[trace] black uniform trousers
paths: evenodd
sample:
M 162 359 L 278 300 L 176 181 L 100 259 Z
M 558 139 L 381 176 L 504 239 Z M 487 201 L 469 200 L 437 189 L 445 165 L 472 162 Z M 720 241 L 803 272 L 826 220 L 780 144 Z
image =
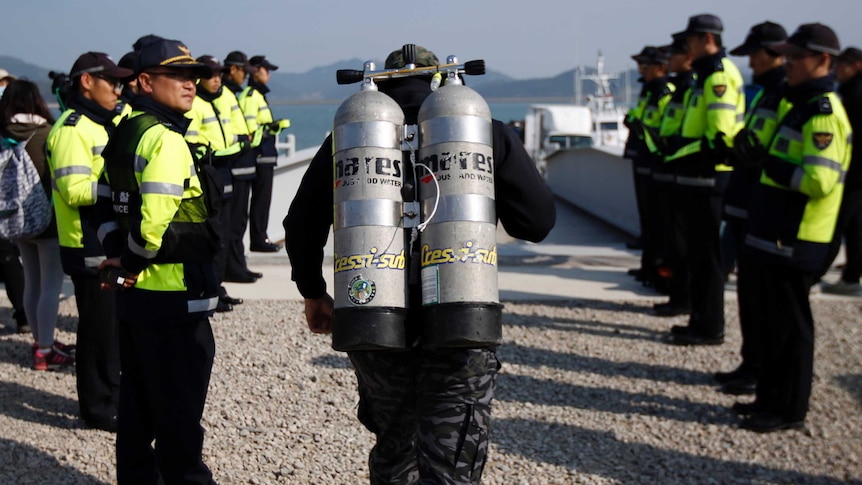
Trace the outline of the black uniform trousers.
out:
M 264 245 L 268 239 L 268 224 L 270 213 L 273 185 L 275 163 L 258 163 L 256 167 L 256 178 L 252 181 L 251 194 L 251 201 L 249 213 L 250 226 L 249 230 L 250 244 L 252 247 Z
M 76 373 L 78 397 L 81 417 L 86 423 L 97 426 L 101 423 L 112 423 L 117 412 L 120 390 L 120 361 L 115 292 L 102 290 L 98 276 L 73 275 L 71 278 L 74 285 L 77 309 L 79 315 L 76 344 Z
M 716 173 L 716 186 L 710 188 L 694 187 L 678 185 L 678 199 L 683 237 L 687 250 L 687 257 L 690 279 L 691 316 L 689 322 L 690 330 L 699 336 L 712 337 L 724 334 L 724 289 L 725 277 L 722 266 L 720 237 L 721 219 L 723 208 L 723 193 L 729 179 L 729 173 Z
M 748 220 L 725 215 L 725 222 L 730 226 L 737 257 L 737 278 L 736 282 L 737 290 L 738 312 L 742 339 L 741 352 L 742 362 L 741 367 L 746 371 L 756 375 L 761 363 L 763 322 L 759 320 L 757 296 L 758 290 L 753 283 L 752 264 L 753 256 L 744 241 L 748 232 Z
M 208 318 L 191 319 L 188 315 L 175 319 L 155 319 L 148 321 L 120 320 L 120 335 L 122 366 L 122 391 L 120 399 L 117 444 L 116 442 L 118 484 L 157 484 L 160 474 L 164 483 L 214 484 L 211 472 L 201 459 L 204 431 L 200 424 L 202 418 L 215 352 L 215 342 Z
M 220 209 L 218 214 L 216 230 L 221 240 L 219 245 L 219 249 L 215 257 L 217 272 L 220 281 L 224 280 L 228 264 L 228 256 L 230 248 L 231 206 L 231 198 L 222 199 Z
M 663 184 L 667 186 L 657 189 L 665 191 L 668 205 L 667 216 L 666 242 L 667 246 L 665 254 L 668 260 L 668 264 L 671 269 L 672 275 L 668 291 L 670 303 L 684 307 L 691 306 L 691 288 L 689 264 L 685 235 L 685 229 L 684 208 L 681 196 L 681 189 L 674 183 Z
M 757 321 L 763 323 L 763 337 L 760 344 L 762 358 L 758 381 L 756 402 L 766 411 L 790 421 L 803 420 L 807 413 L 812 384 L 814 351 L 814 324 L 809 299 L 809 291 L 816 277 L 815 272 L 808 272 L 752 258 L 750 267 L 752 275 L 751 290 L 754 294 Z
M 846 262 L 841 276 L 841 280 L 848 283 L 859 283 L 862 276 L 862 186 L 846 187 L 843 196 L 830 255 L 829 262 L 833 261 L 838 254 L 843 240 L 846 246 Z
M 253 179 L 233 179 L 233 194 L 230 200 L 228 239 L 226 271 L 226 276 L 242 276 L 249 272 L 245 256 L 245 249 L 243 239 L 248 225 L 249 215 L 249 200 L 250 190 Z
M 20 261 L 18 251 L 15 245 L 8 241 L 0 239 L 0 279 L 4 283 L 7 295 L 13 308 L 13 318 L 18 326 L 27 322 L 23 303 L 24 285 L 24 276 L 23 267 Z
M 644 157 L 639 156 L 632 159 L 635 193 L 640 226 L 641 260 L 641 267 L 643 282 L 652 283 L 655 279 L 656 268 L 653 250 L 655 242 L 651 240 L 652 212 L 650 206 L 652 182 L 652 177 L 648 160 Z

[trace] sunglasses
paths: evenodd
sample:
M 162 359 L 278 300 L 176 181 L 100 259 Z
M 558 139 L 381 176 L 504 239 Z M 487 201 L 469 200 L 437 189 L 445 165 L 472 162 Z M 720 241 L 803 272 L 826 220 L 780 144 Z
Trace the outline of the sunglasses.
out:
M 93 75 L 94 78 L 102 80 L 111 85 L 114 90 L 118 91 L 122 90 L 123 86 L 123 82 L 115 78 L 112 78 L 100 75 Z
M 161 76 L 182 82 L 192 81 L 193 82 L 197 82 L 198 78 L 192 69 L 178 69 L 176 70 L 149 70 L 145 72 L 153 76 Z

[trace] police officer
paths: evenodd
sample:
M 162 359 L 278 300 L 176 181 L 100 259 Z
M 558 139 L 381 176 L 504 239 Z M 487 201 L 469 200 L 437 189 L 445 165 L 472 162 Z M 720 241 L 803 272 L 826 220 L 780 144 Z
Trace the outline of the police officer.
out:
M 674 163 L 666 163 L 667 156 L 674 154 L 669 141 L 679 137 L 686 105 L 692 93 L 696 78 L 692 66 L 692 58 L 686 48 L 685 36 L 674 33 L 672 43 L 664 48 L 669 54 L 668 69 L 671 74 L 668 81 L 675 86 L 659 126 L 657 139 L 662 161 L 653 167 L 653 183 L 664 207 L 656 213 L 656 217 L 664 219 L 661 224 L 664 229 L 663 233 L 656 235 L 662 248 L 662 259 L 658 272 L 670 281 L 667 285 L 668 302 L 654 304 L 654 312 L 659 316 L 670 317 L 690 313 L 690 286 L 688 265 L 683 234 L 684 222 L 682 218 L 682 205 L 679 201 L 679 191 L 675 181 Z
M 801 25 L 784 43 L 772 46 L 771 50 L 786 56 L 786 76 L 788 87 L 778 111 L 779 122 L 768 148 L 759 183 L 755 185 L 749 205 L 749 233 L 745 241 L 752 253 L 752 274 L 755 279 L 750 286 L 755 296 L 757 322 L 763 322 L 762 361 L 757 384 L 756 400 L 752 403 L 738 403 L 733 407 L 739 413 L 749 415 L 742 423 L 742 427 L 760 432 L 802 427 L 807 413 L 813 370 L 814 344 L 814 325 L 808 295 L 817 275 L 829 263 L 828 256 L 844 189 L 844 179 L 850 163 L 851 128 L 845 111 L 834 90 L 834 82 L 830 73 L 833 57 L 839 54 L 840 46 L 837 36 L 828 26 L 815 23 Z
M 263 275 L 258 272 L 252 272 L 247 265 L 243 240 L 248 225 L 249 213 L 249 201 L 251 186 L 256 176 L 256 160 L 254 152 L 250 151 L 234 160 L 231 171 L 233 188 L 230 209 L 230 235 L 227 242 L 227 263 L 224 281 L 243 283 L 253 283 Z M 242 85 L 247 77 L 255 72 L 255 68 L 250 64 L 247 56 L 242 51 L 231 51 L 224 60 L 223 85 L 232 92 L 239 99 L 244 89 Z M 253 146 L 260 144 L 260 139 L 253 139 L 255 133 L 239 134 L 240 140 L 249 140 Z M 257 114 L 243 113 L 245 120 Z
M 678 33 L 686 38 L 687 49 L 693 58 L 693 67 L 697 75 L 697 81 L 685 109 L 680 135 L 674 144 L 676 149 L 665 160 L 675 165 L 684 240 L 685 239 L 690 272 L 692 313 L 687 326 L 674 326 L 671 330 L 671 342 L 680 345 L 717 345 L 724 342 L 723 296 L 725 276 L 722 267 L 720 244 L 720 231 L 723 194 L 729 179 L 730 167 L 725 164 L 727 146 L 732 146 L 733 138 L 742 127 L 745 105 L 742 76 L 737 68 L 725 55 L 721 40 L 722 21 L 714 15 L 704 14 L 690 17 L 686 30 Z
M 76 373 L 81 418 L 91 427 L 115 431 L 120 378 L 120 368 L 114 294 L 101 291 L 97 268 L 105 258 L 98 234 L 110 211 L 109 189 L 102 179 L 104 163 L 102 152 L 114 127 L 112 120 L 123 78 L 131 75 L 132 71 L 117 66 L 105 53 L 87 52 L 77 59 L 70 72 L 73 93 L 68 101 L 68 108 L 58 119 L 48 136 L 47 151 L 53 186 L 53 199 L 58 229 L 62 265 L 65 273 L 71 276 L 74 286 L 79 318 L 77 334 Z
M 358 351 L 348 353 L 357 375 L 360 400 L 358 415 L 361 422 L 377 436 L 377 442 L 369 456 L 371 483 L 479 483 L 487 454 L 490 407 L 499 363 L 493 348 L 424 350 L 417 339 L 421 292 L 418 283 L 409 287 L 410 310 L 407 317 L 408 349 L 388 352 Z M 333 304 L 322 275 L 323 248 L 333 221 L 333 151 L 331 137 L 325 141 L 306 172 L 284 223 L 293 278 L 305 300 L 305 312 L 309 327 L 315 333 L 331 333 Z M 493 126 L 494 178 L 496 189 L 496 213 L 507 232 L 519 238 L 538 241 L 547 235 L 556 220 L 553 197 L 516 134 L 496 119 Z M 430 77 L 409 77 L 379 82 L 379 90 L 393 98 L 405 112 L 405 122 L 415 124 L 420 106 L 431 93 Z M 417 45 L 415 66 L 432 66 L 440 64 L 433 53 Z M 401 49 L 388 55 L 384 65 L 388 70 L 406 65 Z
M 668 56 L 666 52 L 654 46 L 645 46 L 640 53 L 631 57 L 638 63 L 638 68 L 643 83 L 638 102 L 627 117 L 626 122 L 630 130 L 630 135 L 626 146 L 625 155 L 632 160 L 641 231 L 642 252 L 640 273 L 636 276 L 648 286 L 655 285 L 658 280 L 656 259 L 660 246 L 657 242 L 661 229 L 657 226 L 655 193 L 652 181 L 652 171 L 657 161 L 658 149 L 654 138 L 671 95 L 672 86 L 668 84 L 666 77 Z
M 853 159 L 845 181 L 845 190 L 833 243 L 832 260 L 840 250 L 842 236 L 846 244 L 846 263 L 839 280 L 834 283 L 825 283 L 821 285 L 824 292 L 841 294 L 862 295 L 862 286 L 859 281 L 862 276 L 862 142 L 858 142 L 853 145 Z M 838 92 L 840 95 L 854 132 L 862 132 L 862 50 L 855 47 L 847 47 L 836 59 L 835 76 L 839 84 Z
M 212 163 L 217 170 L 222 186 L 223 194 L 218 215 L 218 230 L 222 242 L 216 259 L 220 280 L 224 279 L 227 269 L 228 241 L 230 234 L 230 205 L 233 189 L 231 170 L 236 160 L 250 152 L 250 142 L 242 136 L 248 133 L 242 112 L 235 96 L 232 91 L 223 87 L 221 83 L 221 74 L 223 67 L 214 56 L 204 55 L 196 60 L 210 67 L 214 74 L 209 78 L 199 80 L 192 109 L 185 116 L 192 120 L 186 134 L 186 140 L 191 144 L 198 144 L 208 147 Z M 229 296 L 225 288 L 220 286 L 218 312 L 232 311 L 234 305 L 241 304 L 243 300 Z
M 737 293 L 742 341 L 741 355 L 742 363 L 733 371 L 715 373 L 715 379 L 722 384 L 721 391 L 732 394 L 750 394 L 755 392 L 761 357 L 759 353 L 761 324 L 755 320 L 751 310 L 757 304 L 751 300 L 758 292 L 750 287 L 751 281 L 749 272 L 750 256 L 744 243 L 748 230 L 748 199 L 753 186 L 759 181 L 762 160 L 766 154 L 765 147 L 772 138 L 777 122 L 778 107 L 786 89 L 784 57 L 769 48 L 774 45 L 784 42 L 787 36 L 785 29 L 780 25 L 772 22 L 765 22 L 752 27 L 743 44 L 729 52 L 733 55 L 740 56 L 747 55 L 753 75 L 753 81 L 760 89 L 751 102 L 745 118 L 745 127 L 736 135 L 728 163 L 734 167 L 725 196 L 724 207 L 724 219 L 730 229 L 737 255 Z
M 251 187 L 251 200 L 249 214 L 249 228 L 250 250 L 258 252 L 278 252 L 282 246 L 271 241 L 267 234 L 273 183 L 273 173 L 277 160 L 276 138 L 282 128 L 289 126 L 289 120 L 274 121 L 266 97 L 269 90 L 268 84 L 271 72 L 277 70 L 278 66 L 272 64 L 263 55 L 252 56 L 249 62 L 256 70 L 249 78 L 248 85 L 238 98 L 250 132 L 262 129 L 262 138 L 259 145 L 255 147 L 256 165 L 256 175 Z
M 217 305 L 218 280 L 214 263 L 216 247 L 206 219 L 216 201 L 207 201 L 199 169 L 183 136 L 190 122 L 182 115 L 191 108 L 195 97 L 195 79 L 211 77 L 210 68 L 194 60 L 180 41 L 161 39 L 143 46 L 138 61 L 140 94 L 131 117 L 122 122 L 106 152 L 106 164 L 120 236 L 119 255 L 106 260 L 101 266 L 111 277 L 105 285 L 123 288 L 117 292 L 122 362 L 122 388 L 117 445 L 117 478 L 119 483 L 156 483 L 160 476 L 165 483 L 214 483 L 210 471 L 202 460 L 203 429 L 200 425 L 216 346 L 208 318 Z

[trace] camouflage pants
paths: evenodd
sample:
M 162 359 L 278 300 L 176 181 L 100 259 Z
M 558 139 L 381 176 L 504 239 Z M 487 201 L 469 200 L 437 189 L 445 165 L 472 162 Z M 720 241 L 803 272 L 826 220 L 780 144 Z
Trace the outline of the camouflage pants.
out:
M 479 484 L 488 451 L 490 416 L 496 375 L 500 365 L 493 349 L 471 349 L 423 350 L 418 348 L 407 351 L 391 352 L 349 352 L 358 379 L 360 399 L 358 417 L 365 427 L 376 435 L 377 441 L 370 454 L 369 463 L 371 484 Z

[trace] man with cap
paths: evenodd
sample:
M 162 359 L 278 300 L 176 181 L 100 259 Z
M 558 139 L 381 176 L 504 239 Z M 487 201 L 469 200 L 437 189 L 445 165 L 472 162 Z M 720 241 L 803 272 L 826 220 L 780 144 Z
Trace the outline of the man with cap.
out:
M 741 353 L 742 363 L 733 371 L 716 373 L 715 378 L 722 385 L 721 391 L 732 394 L 751 394 L 755 392 L 761 357 L 760 333 L 763 325 L 755 319 L 751 309 L 757 306 L 751 299 L 757 294 L 750 287 L 750 255 L 745 246 L 745 238 L 748 232 L 748 212 L 749 196 L 753 186 L 758 183 L 767 145 L 775 132 L 779 104 L 784 95 L 786 87 L 784 57 L 770 48 L 775 45 L 784 42 L 787 36 L 785 29 L 781 25 L 767 21 L 752 27 L 743 44 L 730 51 L 735 56 L 748 56 L 753 75 L 753 81 L 760 89 L 751 102 L 746 114 L 744 127 L 736 136 L 727 162 L 734 167 L 724 199 L 724 219 L 731 232 L 737 256 L 737 293 L 742 341 Z
M 650 204 L 655 202 L 652 180 L 652 171 L 657 161 L 658 148 L 654 139 L 673 88 L 666 80 L 668 53 L 654 46 L 645 46 L 640 53 L 632 56 L 637 63 L 641 77 L 642 87 L 637 104 L 628 114 L 625 121 L 630 130 L 624 156 L 632 160 L 635 190 L 641 229 L 641 242 L 642 246 L 641 267 L 636 277 L 646 285 L 655 285 L 658 280 L 656 258 L 659 248 L 656 231 L 661 232 L 657 224 L 656 210 L 662 210 Z
M 738 69 L 725 55 L 721 39 L 722 21 L 714 15 L 704 14 L 690 17 L 686 30 L 677 34 L 685 38 L 687 50 L 692 56 L 697 79 L 696 84 L 687 102 L 679 135 L 671 141 L 671 150 L 665 161 L 674 165 L 683 233 L 686 245 L 690 274 L 691 315 L 687 326 L 674 326 L 671 330 L 671 343 L 679 345 L 720 345 L 724 340 L 724 288 L 725 276 L 722 265 L 720 246 L 720 231 L 723 194 L 729 180 L 730 167 L 726 165 L 727 147 L 732 146 L 734 136 L 742 128 L 745 106 L 742 77 Z
M 196 95 L 192 108 L 185 116 L 192 120 L 185 137 L 190 144 L 198 144 L 208 147 L 212 152 L 212 162 L 218 173 L 223 189 L 223 194 L 218 215 L 218 229 L 221 241 L 216 261 L 220 280 L 224 280 L 227 263 L 227 254 L 230 223 L 230 202 L 233 190 L 231 170 L 235 161 L 249 152 L 250 148 L 249 142 L 245 137 L 248 133 L 244 117 L 233 91 L 223 88 L 221 74 L 223 67 L 214 56 L 204 55 L 196 60 L 206 65 L 214 72 L 210 78 L 200 79 L 197 86 Z M 242 299 L 230 297 L 224 287 L 220 285 L 217 311 L 223 312 L 232 310 L 232 306 L 243 303 Z
M 253 283 L 263 275 L 249 270 L 247 264 L 243 239 L 248 226 L 250 193 L 252 184 L 256 176 L 256 158 L 253 151 L 249 151 L 235 160 L 231 169 L 233 189 L 230 206 L 230 226 L 227 244 L 227 261 L 224 281 L 243 283 Z M 222 82 L 224 86 L 232 92 L 240 100 L 244 89 L 242 85 L 247 77 L 255 73 L 255 68 L 250 64 L 247 56 L 242 51 L 232 51 L 225 57 Z M 239 135 L 241 140 L 247 140 L 255 146 L 261 141 L 253 139 L 256 134 L 255 130 L 249 130 L 249 135 Z M 243 113 L 247 127 L 250 120 L 256 118 L 256 113 Z
M 46 147 L 53 188 L 53 198 L 59 237 L 61 260 L 64 272 L 70 276 L 74 285 L 79 318 L 77 333 L 76 371 L 78 394 L 81 417 L 89 427 L 115 431 L 120 380 L 115 294 L 101 291 L 97 268 L 105 256 L 100 241 L 101 226 L 110 216 L 109 188 L 104 182 L 102 153 L 113 130 L 114 109 L 122 86 L 121 80 L 133 74 L 131 70 L 119 67 L 103 52 L 87 52 L 78 57 L 70 72 L 72 91 L 66 111 L 61 114 L 49 134 Z
M 749 416 L 741 422 L 743 428 L 763 432 L 802 427 L 807 413 L 813 373 L 814 343 L 814 324 L 809 299 L 810 288 L 826 266 L 844 189 L 844 178 L 850 163 L 850 142 L 852 131 L 847 115 L 834 89 L 834 82 L 830 73 L 833 57 L 839 54 L 840 46 L 837 36 L 829 27 L 816 23 L 802 25 L 783 43 L 770 46 L 770 50 L 786 56 L 787 91 L 778 109 L 778 123 L 763 160 L 761 177 L 752 190 L 749 206 L 749 231 L 745 242 L 751 252 L 751 282 L 749 286 L 755 307 L 752 313 L 757 324 L 762 324 L 761 360 L 755 402 L 734 404 L 734 411 Z
M 252 56 L 249 62 L 256 70 L 249 78 L 248 85 L 239 97 L 239 102 L 243 112 L 250 132 L 261 130 L 262 136 L 260 143 L 254 150 L 256 158 L 256 175 L 251 187 L 251 201 L 249 213 L 250 230 L 249 235 L 251 251 L 264 252 L 277 252 L 282 246 L 271 241 L 267 233 L 272 193 L 274 167 L 277 162 L 277 151 L 276 146 L 277 136 L 283 128 L 289 126 L 289 120 L 274 121 L 266 97 L 271 72 L 277 70 L 278 66 L 272 64 L 262 55 Z
M 418 333 L 418 312 L 421 306 L 420 282 L 408 283 L 409 301 L 406 328 L 408 349 L 382 352 L 358 351 L 348 353 L 356 373 L 360 400 L 357 418 L 378 438 L 368 460 L 371 483 L 479 483 L 488 452 L 490 415 L 496 375 L 500 365 L 493 348 L 423 350 Z M 293 278 L 305 300 L 305 312 L 310 330 L 315 333 L 330 333 L 332 328 L 333 299 L 327 292 L 322 270 L 323 251 L 333 219 L 333 143 L 330 135 L 312 160 L 284 221 Z M 496 214 L 506 230 L 514 236 L 533 241 L 543 240 L 555 223 L 555 211 L 553 197 L 515 133 L 503 123 L 493 120 L 492 130 Z M 379 90 L 393 98 L 403 110 L 406 124 L 416 124 L 420 106 L 431 93 L 431 75 L 386 80 L 378 83 Z M 417 45 L 414 63 L 417 67 L 440 65 L 434 53 Z M 385 62 L 385 69 L 403 68 L 406 64 L 401 49 L 390 53 Z M 418 266 L 418 245 L 409 257 Z
M 830 262 L 838 254 L 843 238 L 846 245 L 846 262 L 839 280 L 834 283 L 821 283 L 824 292 L 841 294 L 862 295 L 862 286 L 859 281 L 862 274 L 862 142 L 853 143 L 853 152 L 852 161 L 845 180 L 845 189 L 836 230 Z M 836 58 L 835 77 L 839 84 L 838 91 L 854 132 L 862 133 L 862 50 L 855 47 L 848 47 Z
M 215 201 L 206 200 L 211 194 L 202 169 L 183 137 L 190 122 L 184 115 L 194 103 L 196 79 L 212 77 L 210 68 L 194 59 L 180 41 L 160 39 L 142 46 L 138 59 L 138 94 L 132 115 L 121 123 L 104 154 L 118 229 L 105 238 L 112 257 L 101 263 L 110 278 L 105 280 L 105 288 L 117 288 L 122 364 L 122 386 L 117 443 L 117 483 L 214 483 L 210 470 L 202 461 L 203 430 L 201 422 L 215 350 L 209 317 L 217 306 L 218 281 L 214 261 L 217 244 L 207 221 Z

